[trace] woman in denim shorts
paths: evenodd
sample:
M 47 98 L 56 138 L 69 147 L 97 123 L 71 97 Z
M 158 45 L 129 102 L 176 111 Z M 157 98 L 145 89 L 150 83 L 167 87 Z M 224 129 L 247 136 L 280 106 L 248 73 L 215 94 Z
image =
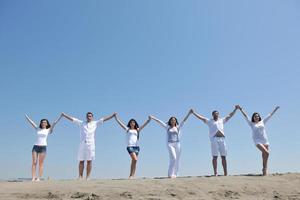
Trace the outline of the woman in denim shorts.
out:
M 127 125 L 127 126 L 121 121 L 117 115 L 115 115 L 115 118 L 118 123 L 126 132 L 125 131 L 126 134 L 127 150 L 131 158 L 131 165 L 129 179 L 133 178 L 135 174 L 136 169 L 136 165 L 140 149 L 138 145 L 139 135 L 140 131 L 150 122 L 150 117 L 140 128 L 139 126 L 135 119 L 130 119 Z
M 26 118 L 36 131 L 37 133 L 37 140 L 32 149 L 32 181 L 40 181 L 40 177 L 42 177 L 43 173 L 43 166 L 47 148 L 47 140 L 48 134 L 51 134 L 55 126 L 59 120 L 60 120 L 61 116 L 51 125 L 47 119 L 44 119 L 40 120 L 40 123 L 39 128 L 26 114 Z M 36 171 L 37 159 L 39 163 L 39 175 L 36 179 Z

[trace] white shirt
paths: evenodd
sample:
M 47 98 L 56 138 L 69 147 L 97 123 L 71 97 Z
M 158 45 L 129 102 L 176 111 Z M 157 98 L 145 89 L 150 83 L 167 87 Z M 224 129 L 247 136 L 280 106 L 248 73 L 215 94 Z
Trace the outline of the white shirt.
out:
M 252 130 L 252 138 L 255 144 L 260 143 L 265 144 L 269 144 L 268 139 L 265 128 L 265 123 L 269 120 L 271 116 L 269 116 L 264 119 L 258 122 L 259 123 L 253 123 L 247 116 L 246 119 L 247 121 Z
M 127 128 L 126 133 L 126 142 L 128 147 L 137 146 L 138 146 L 138 133 L 136 129 L 131 129 Z
M 213 119 L 208 120 L 207 118 L 206 123 L 208 125 L 209 129 L 209 138 L 213 138 L 216 134 L 219 131 L 223 133 L 223 135 L 225 135 L 224 132 L 224 128 L 225 118 L 220 118 L 216 121 Z
M 50 132 L 50 128 L 46 129 L 42 129 L 38 128 L 37 131 L 37 140 L 35 144 L 35 145 L 42 146 L 47 146 L 47 139 L 48 135 Z
M 102 124 L 103 124 L 104 121 L 102 117 L 99 121 L 84 122 L 78 119 L 74 118 L 73 117 L 73 122 L 80 127 L 80 143 L 93 144 L 95 144 L 95 132 L 98 126 Z

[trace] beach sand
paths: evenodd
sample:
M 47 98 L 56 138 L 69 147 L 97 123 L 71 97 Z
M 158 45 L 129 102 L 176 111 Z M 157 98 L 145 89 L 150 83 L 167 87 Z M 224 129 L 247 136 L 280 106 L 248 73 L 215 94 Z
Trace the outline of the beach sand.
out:
M 19 199 L 48 199 L 57 200 L 61 199 L 76 200 L 127 199 L 155 200 L 164 199 L 197 199 L 201 200 L 218 199 L 251 199 L 255 200 L 262 199 L 284 199 L 293 200 L 300 199 L 300 173 L 288 173 L 284 174 L 272 174 L 264 177 L 256 175 L 245 175 L 220 177 L 182 177 L 175 179 L 158 178 L 150 179 L 118 180 L 92 180 L 88 181 L 68 180 L 32 182 L 10 182 L 4 181 L 0 182 L 0 199 L 6 200 Z

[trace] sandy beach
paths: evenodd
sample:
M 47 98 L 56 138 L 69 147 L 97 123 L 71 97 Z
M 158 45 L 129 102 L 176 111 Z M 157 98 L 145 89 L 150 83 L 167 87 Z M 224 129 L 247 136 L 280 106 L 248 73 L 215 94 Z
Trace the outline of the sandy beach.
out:
M 87 200 L 106 199 L 145 199 L 149 200 L 170 199 L 201 199 L 205 200 L 210 199 L 270 199 L 284 199 L 293 200 L 300 199 L 300 173 L 287 173 L 285 174 L 272 174 L 264 177 L 257 175 L 245 175 L 220 177 L 183 177 L 175 179 L 158 178 L 150 179 L 118 180 L 94 180 L 86 181 L 70 180 L 31 182 L 8 182 L 4 181 L 0 182 L 0 199 L 6 200 L 19 199 L 69 199 Z

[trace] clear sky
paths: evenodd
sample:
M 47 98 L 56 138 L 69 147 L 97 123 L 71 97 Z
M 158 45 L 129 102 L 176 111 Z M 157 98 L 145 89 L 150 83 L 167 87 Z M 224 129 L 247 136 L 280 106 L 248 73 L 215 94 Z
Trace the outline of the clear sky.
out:
M 134 117 L 141 124 L 150 113 L 165 121 L 171 116 L 177 116 L 180 121 L 191 107 L 203 115 L 209 117 L 212 110 L 217 109 L 223 117 L 233 110 L 235 104 L 240 103 L 250 115 L 256 110 L 264 117 L 278 104 L 282 107 L 267 124 L 267 132 L 271 145 L 270 172 L 299 172 L 300 166 L 300 135 L 297 127 L 299 114 L 300 90 L 300 39 L 300 2 L 296 0 L 241 1 L 237 0 L 189 0 L 183 1 L 163 0 L 140 1 L 142 0 L 87 1 L 55 0 L 51 1 L 29 0 L 1 0 L 0 5 L 0 88 L 1 94 L 0 139 L 0 180 L 19 177 L 30 177 L 31 157 L 31 150 L 36 138 L 35 130 L 24 120 L 27 113 L 37 124 L 41 118 L 47 118 L 52 122 L 62 111 L 84 120 L 86 111 L 93 111 L 96 119 L 117 111 L 124 122 Z M 96 131 L 96 157 L 92 174 L 92 178 L 123 178 L 128 176 L 130 159 L 126 149 L 124 131 L 113 121 L 108 121 Z M 48 139 L 48 152 L 45 163 L 45 176 L 57 179 L 77 178 L 77 153 L 79 142 L 79 129 L 73 124 L 63 118 Z M 239 111 L 225 126 L 225 131 L 228 148 L 228 162 L 229 174 L 256 173 L 261 172 L 261 156 L 252 141 L 250 128 Z M 209 138 L 207 126 L 192 116 L 182 130 L 182 151 L 180 175 L 204 175 L 212 173 Z M 152 121 L 141 134 L 140 141 L 141 149 L 137 172 L 138 177 L 166 176 L 169 159 L 165 141 L 165 130 Z

